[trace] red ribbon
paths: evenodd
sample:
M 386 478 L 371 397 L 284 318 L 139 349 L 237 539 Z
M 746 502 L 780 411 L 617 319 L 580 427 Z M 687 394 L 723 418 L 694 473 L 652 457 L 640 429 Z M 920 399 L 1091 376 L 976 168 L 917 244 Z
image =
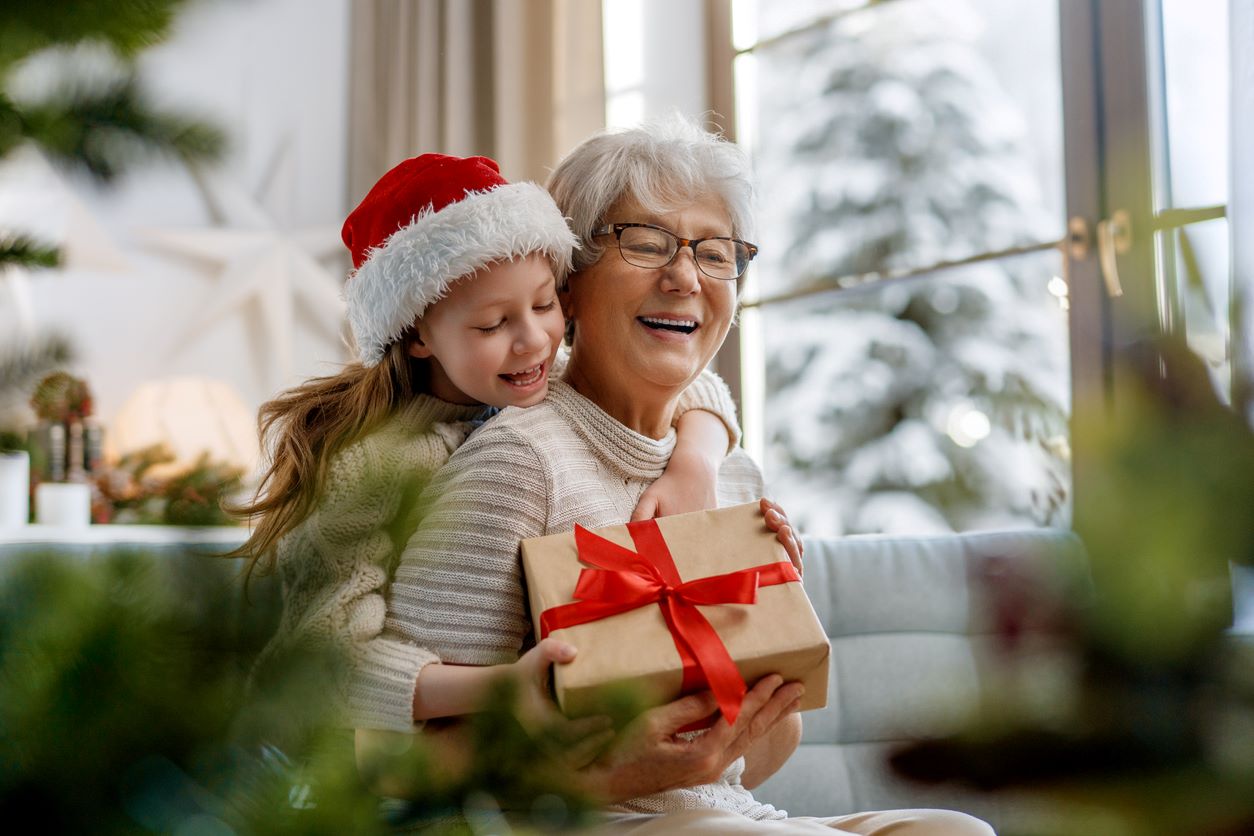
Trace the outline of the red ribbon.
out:
M 573 596 L 574 602 L 551 608 L 541 614 L 541 639 L 555 630 L 592 622 L 654 603 L 659 605 L 683 664 L 682 690 L 687 693 L 708 685 L 729 725 L 735 723 L 747 687 L 721 639 L 696 605 L 754 604 L 758 587 L 801 581 L 791 562 L 777 562 L 686 582 L 682 580 L 655 519 L 626 524 L 636 549 L 634 553 L 576 524 L 574 532 L 579 560 L 596 568 L 581 570 Z

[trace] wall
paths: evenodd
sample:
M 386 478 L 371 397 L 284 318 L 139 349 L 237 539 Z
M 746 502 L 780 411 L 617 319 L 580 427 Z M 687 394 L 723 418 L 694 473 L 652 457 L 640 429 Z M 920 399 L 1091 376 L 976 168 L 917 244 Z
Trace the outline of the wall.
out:
M 147 166 L 108 191 L 81 179 L 49 173 L 25 154 L 0 172 L 0 226 L 18 220 L 57 239 L 68 233 L 76 199 L 91 217 L 73 236 L 79 243 L 88 239 L 91 224 L 99 224 L 98 255 L 85 267 L 72 256 L 69 269 L 10 279 L 0 291 L 0 334 L 14 333 L 26 325 L 56 328 L 71 336 L 79 352 L 77 372 L 87 377 L 97 395 L 98 412 L 107 422 L 141 381 L 175 375 L 204 375 L 230 382 L 251 411 L 281 386 L 332 367 L 345 354 L 337 336 L 322 334 L 298 303 L 293 314 L 292 363 L 286 374 L 277 368 L 256 303 L 246 305 L 189 337 L 199 315 L 222 296 L 222 283 L 210 264 L 157 252 L 143 240 L 149 230 L 204 230 L 215 223 L 192 176 L 173 162 Z M 349 0 L 217 0 L 190 5 L 171 39 L 143 55 L 143 78 L 162 103 L 206 115 L 229 133 L 232 149 L 213 178 L 255 195 L 277 156 L 285 161 L 260 203 L 281 231 L 319 227 L 320 240 L 336 250 L 338 229 L 347 208 L 345 154 Z M 343 276 L 347 262 L 338 254 L 323 262 L 335 277 Z

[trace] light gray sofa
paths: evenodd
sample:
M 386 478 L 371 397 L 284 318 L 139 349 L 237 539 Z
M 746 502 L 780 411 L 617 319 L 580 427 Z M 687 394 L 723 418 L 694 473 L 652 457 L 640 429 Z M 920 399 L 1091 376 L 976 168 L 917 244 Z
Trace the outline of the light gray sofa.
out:
M 985 585 L 977 579 L 989 558 L 1061 564 L 1083 559 L 1079 539 L 1068 531 L 1046 529 L 984 532 L 934 536 L 861 536 L 806 540 L 804 584 L 832 643 L 828 707 L 804 714 L 803 743 L 781 770 L 754 792 L 755 796 L 795 815 L 833 815 L 871 809 L 929 807 L 957 809 L 979 815 L 997 827 L 1015 816 L 1007 802 L 945 788 L 923 787 L 898 780 L 886 766 L 886 753 L 896 744 L 915 735 L 939 734 L 954 728 L 974 702 L 991 631 L 985 606 Z

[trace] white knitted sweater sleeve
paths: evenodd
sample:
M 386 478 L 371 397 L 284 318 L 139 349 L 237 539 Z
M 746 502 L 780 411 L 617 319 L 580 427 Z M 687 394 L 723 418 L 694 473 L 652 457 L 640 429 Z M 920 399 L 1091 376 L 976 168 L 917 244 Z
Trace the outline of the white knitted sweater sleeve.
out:
M 429 648 L 446 663 L 486 665 L 515 662 L 529 633 L 518 553 L 520 540 L 545 533 L 548 489 L 538 455 L 528 443 L 511 430 L 473 435 L 428 487 L 422 502 L 423 522 L 404 549 L 390 589 L 385 636 Z M 411 710 L 410 701 L 397 699 L 389 708 L 396 723 Z M 410 695 L 416 682 L 416 672 L 409 684 Z

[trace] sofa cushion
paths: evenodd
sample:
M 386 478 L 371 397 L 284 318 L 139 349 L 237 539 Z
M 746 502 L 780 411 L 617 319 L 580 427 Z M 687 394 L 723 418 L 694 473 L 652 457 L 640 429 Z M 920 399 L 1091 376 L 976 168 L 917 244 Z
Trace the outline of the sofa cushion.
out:
M 803 743 L 782 769 L 753 794 L 795 815 L 834 815 L 872 809 L 932 806 L 966 810 L 996 823 L 1006 820 L 999 802 L 946 789 L 924 788 L 903 782 L 890 773 L 884 761 L 887 750 L 908 739 L 951 732 L 977 704 L 982 661 L 990 649 L 991 629 L 978 577 L 991 558 L 1051 565 L 1083 560 L 1079 540 L 1069 531 L 1041 529 L 916 536 L 867 535 L 806 539 L 804 584 L 832 644 L 828 707 L 804 715 Z

